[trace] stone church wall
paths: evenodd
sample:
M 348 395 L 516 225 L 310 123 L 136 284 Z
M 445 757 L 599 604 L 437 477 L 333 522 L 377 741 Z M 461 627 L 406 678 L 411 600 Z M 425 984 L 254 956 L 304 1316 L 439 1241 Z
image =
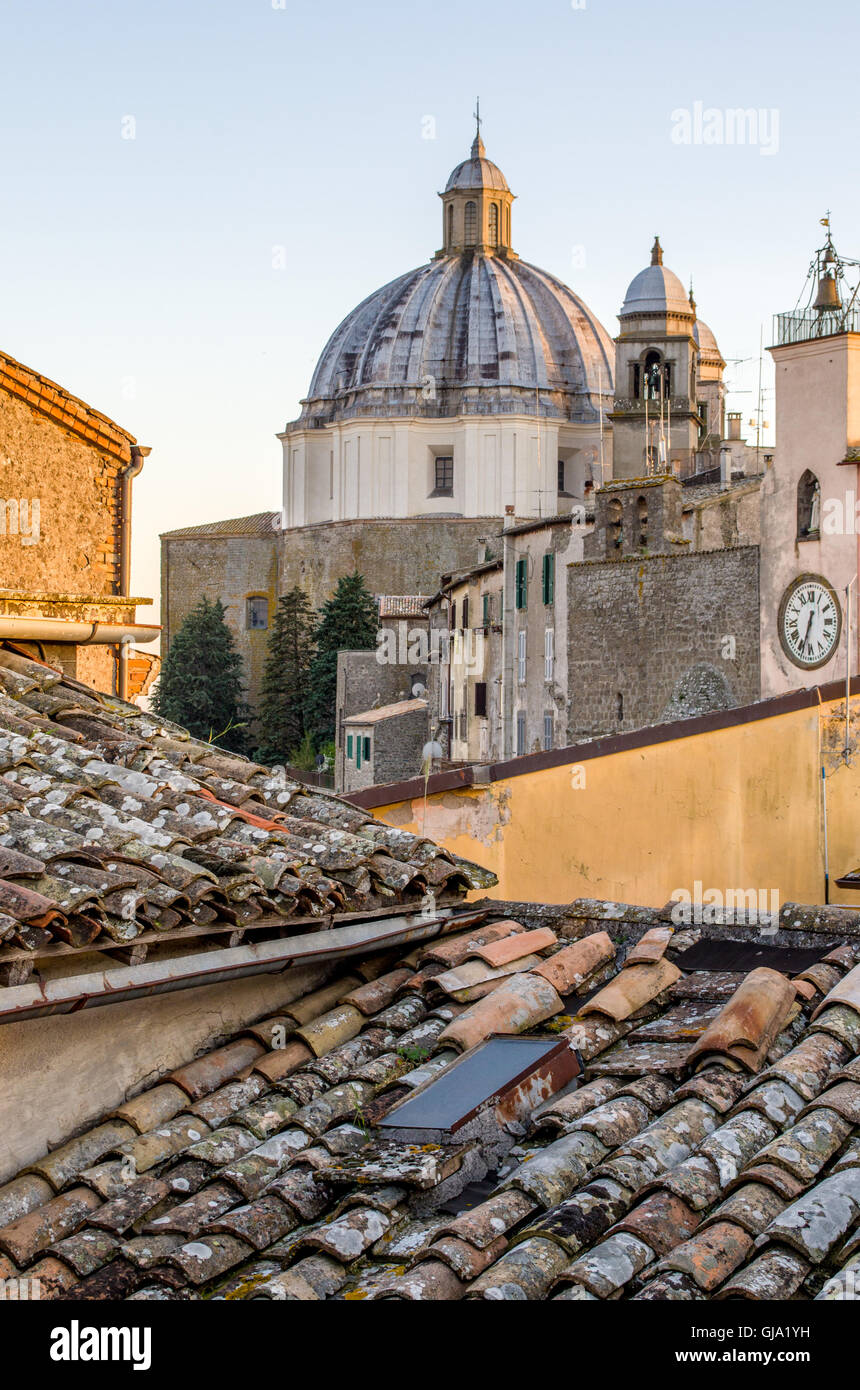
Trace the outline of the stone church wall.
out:
M 220 599 L 226 610 L 226 620 L 243 660 L 245 700 L 253 709 L 258 705 L 268 639 L 278 597 L 277 536 L 273 531 L 270 536 L 225 535 L 202 535 L 162 538 L 162 655 L 166 654 L 185 617 L 204 596 L 213 601 Z M 269 607 L 269 628 L 248 628 L 247 599 L 253 596 L 267 596 Z
M 759 551 L 754 546 L 690 555 L 663 555 L 607 561 L 587 561 L 568 567 L 568 686 L 569 692 L 568 741 L 629 731 L 665 721 L 752 702 L 760 696 Z
M 483 557 L 484 547 L 481 538 L 488 537 L 491 549 L 501 543 L 492 539 L 502 526 L 501 518 L 427 518 L 364 520 L 325 523 L 281 532 L 280 549 L 280 587 L 282 592 L 297 584 L 308 593 L 313 605 L 318 608 L 334 591 L 339 577 L 356 570 L 362 573 L 372 594 L 424 594 L 430 597 L 438 588 L 441 573 L 474 567 Z

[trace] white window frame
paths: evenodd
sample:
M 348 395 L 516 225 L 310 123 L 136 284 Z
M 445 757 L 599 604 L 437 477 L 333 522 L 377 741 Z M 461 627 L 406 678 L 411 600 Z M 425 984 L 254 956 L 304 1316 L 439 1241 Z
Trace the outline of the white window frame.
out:
M 554 628 L 547 628 L 545 631 L 545 645 L 544 656 L 545 666 L 544 679 L 548 682 L 552 681 L 554 677 Z

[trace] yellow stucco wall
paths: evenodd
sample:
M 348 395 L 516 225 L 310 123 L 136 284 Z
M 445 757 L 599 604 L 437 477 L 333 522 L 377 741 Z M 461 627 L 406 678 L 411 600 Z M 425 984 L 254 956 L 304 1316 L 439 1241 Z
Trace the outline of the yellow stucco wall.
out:
M 748 889 L 778 891 L 780 901 L 819 903 L 824 901 L 821 763 L 826 763 L 831 880 L 860 865 L 860 751 L 846 764 L 837 751 L 844 745 L 844 700 L 814 707 L 518 776 L 483 786 L 432 795 L 423 800 L 401 802 L 374 810 L 382 820 L 426 835 L 497 872 L 500 881 L 493 897 L 560 903 L 582 896 L 661 906 L 679 889 Z M 859 905 L 860 895 L 831 888 L 831 901 Z M 852 720 L 860 732 L 860 700 L 852 702 Z

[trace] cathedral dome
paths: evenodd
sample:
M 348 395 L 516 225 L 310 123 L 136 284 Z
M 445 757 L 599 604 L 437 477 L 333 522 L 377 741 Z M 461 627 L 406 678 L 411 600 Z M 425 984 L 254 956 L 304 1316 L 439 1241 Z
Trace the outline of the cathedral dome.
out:
M 652 252 L 651 264 L 634 277 L 627 290 L 620 314 L 620 318 L 631 314 L 692 314 L 692 309 L 688 295 L 678 277 L 663 265 L 663 251 L 657 237 Z
M 590 423 L 612 396 L 614 347 L 608 333 L 581 300 L 558 278 L 519 259 L 509 245 L 512 195 L 502 172 L 488 159 L 478 133 L 470 157 L 454 170 L 443 193 L 443 248 L 432 261 L 393 280 L 363 301 L 335 330 L 316 366 L 301 416 L 320 425 L 355 416 L 425 416 L 534 413 L 539 389 L 541 415 Z
M 473 252 L 444 256 L 402 276 L 371 295 L 344 320 L 326 345 L 312 379 L 305 411 L 382 415 L 533 412 L 536 387 L 551 394 L 551 401 L 542 397 L 541 412 L 571 418 L 594 419 L 600 396 L 612 393 L 614 349 L 608 334 L 582 301 L 555 276 L 517 259 Z

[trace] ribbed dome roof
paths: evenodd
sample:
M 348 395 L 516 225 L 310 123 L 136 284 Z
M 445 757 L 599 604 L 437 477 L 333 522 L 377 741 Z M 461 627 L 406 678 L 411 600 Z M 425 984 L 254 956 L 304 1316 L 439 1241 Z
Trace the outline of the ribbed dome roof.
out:
M 619 317 L 629 314 L 653 314 L 682 313 L 690 316 L 693 312 L 689 297 L 678 277 L 663 265 L 663 251 L 658 238 L 654 240 L 651 264 L 634 277 L 627 290 Z
M 483 141 L 478 133 L 473 143 L 470 158 L 458 164 L 451 174 L 445 188 L 446 193 L 456 189 L 489 189 L 497 191 L 510 191 L 509 186 L 502 172 L 496 164 L 486 158 Z
M 541 400 L 543 413 L 593 420 L 600 390 L 611 395 L 614 352 L 608 333 L 577 296 L 555 277 L 518 259 L 477 253 L 443 256 L 396 279 L 367 298 L 338 327 L 325 348 L 313 376 L 303 415 L 324 413 L 328 420 L 342 414 L 411 414 L 495 413 L 534 408 L 534 388 L 557 393 L 553 401 Z

